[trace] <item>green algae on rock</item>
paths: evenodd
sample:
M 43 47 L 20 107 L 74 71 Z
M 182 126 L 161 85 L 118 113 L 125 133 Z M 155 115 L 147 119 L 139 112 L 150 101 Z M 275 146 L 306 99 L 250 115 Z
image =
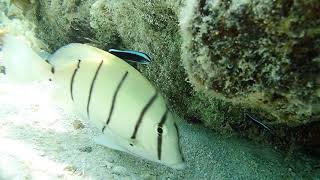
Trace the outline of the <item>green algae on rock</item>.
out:
M 318 12 L 320 8 L 320 2 L 316 0 L 300 1 L 287 0 L 245 1 L 232 0 L 222 1 L 202 0 L 200 1 L 189 1 L 181 17 L 181 24 L 183 44 L 182 49 L 183 64 L 188 74 L 190 81 L 196 89 L 204 89 L 210 95 L 221 98 L 234 103 L 244 103 L 252 107 L 259 107 L 273 115 L 277 119 L 276 124 L 281 123 L 291 126 L 299 125 L 313 121 L 319 121 L 320 115 L 319 107 L 320 101 L 319 90 L 320 78 L 320 30 L 320 16 Z
M 19 8 L 23 10 L 30 9 L 32 5 L 32 2 L 29 0 L 11 0 L 10 2 L 14 4 Z

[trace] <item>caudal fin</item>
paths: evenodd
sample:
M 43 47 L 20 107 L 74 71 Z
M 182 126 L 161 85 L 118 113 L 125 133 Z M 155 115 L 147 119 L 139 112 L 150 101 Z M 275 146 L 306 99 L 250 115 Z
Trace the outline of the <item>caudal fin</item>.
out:
M 41 80 L 48 79 L 51 75 L 50 71 L 51 65 L 44 60 L 29 47 L 25 41 L 16 37 L 10 35 L 6 35 L 2 38 L 3 42 L 3 61 L 8 79 L 11 82 L 24 83 L 28 83 L 37 80 Z

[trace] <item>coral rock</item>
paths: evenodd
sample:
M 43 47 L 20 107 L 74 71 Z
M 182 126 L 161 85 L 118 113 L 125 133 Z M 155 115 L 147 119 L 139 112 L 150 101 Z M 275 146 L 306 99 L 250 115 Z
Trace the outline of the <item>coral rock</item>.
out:
M 199 1 L 189 1 L 181 17 L 181 25 L 183 42 L 182 51 L 183 64 L 193 85 L 197 89 L 202 89 L 213 96 L 225 99 L 234 103 L 244 103 L 252 107 L 258 107 L 268 112 L 276 118 L 278 123 L 284 123 L 290 126 L 300 125 L 312 121 L 319 121 L 320 113 L 319 109 L 320 101 L 319 90 L 320 78 L 320 13 L 320 2 L 316 0 L 301 1 L 285 0 L 248 1 L 230 0 L 223 1 L 201 0 Z

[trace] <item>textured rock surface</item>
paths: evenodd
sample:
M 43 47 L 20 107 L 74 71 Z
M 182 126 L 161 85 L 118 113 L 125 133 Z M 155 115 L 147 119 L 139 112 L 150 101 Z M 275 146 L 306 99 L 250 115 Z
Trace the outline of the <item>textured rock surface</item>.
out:
M 319 121 L 320 115 L 320 85 L 320 30 L 320 13 L 320 2 L 316 0 L 303 1 L 283 0 L 249 1 L 229 0 L 225 1 L 209 0 L 190 1 L 183 17 L 182 15 L 183 63 L 192 84 L 197 88 L 204 89 L 215 96 L 227 99 L 235 103 L 245 103 L 254 107 L 260 107 L 277 118 L 277 123 L 284 123 L 291 126 L 298 125 L 312 121 Z
M 116 48 L 136 49 L 150 54 L 155 61 L 147 66 L 139 65 L 138 69 L 165 95 L 171 107 L 186 120 L 198 122 L 202 121 L 207 126 L 221 132 L 239 132 L 254 139 L 277 141 L 272 134 L 280 138 L 281 142 L 296 142 L 314 145 L 320 125 L 314 126 L 313 130 L 309 132 L 309 125 L 298 127 L 304 124 L 319 120 L 319 43 L 319 14 L 316 13 L 320 6 L 317 0 L 299 1 L 284 0 L 270 1 L 223 0 L 210 1 L 182 0 L 178 1 L 170 0 L 161 1 L 157 0 L 150 1 L 144 0 L 86 0 L 47 0 L 31 1 L 21 0 L 28 3 L 32 6 L 21 5 L 25 16 L 36 25 L 36 35 L 48 45 L 51 52 L 70 42 L 88 43 L 103 49 Z M 258 116 L 260 121 L 273 128 L 272 132 L 248 118 L 248 114 Z M 288 126 L 299 126 L 293 129 Z

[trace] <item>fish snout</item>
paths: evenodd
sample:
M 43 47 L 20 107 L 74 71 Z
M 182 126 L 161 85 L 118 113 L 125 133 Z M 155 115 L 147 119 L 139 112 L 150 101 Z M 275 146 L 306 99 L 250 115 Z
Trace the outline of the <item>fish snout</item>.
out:
M 184 162 L 180 163 L 178 163 L 171 166 L 173 169 L 182 170 L 186 168 L 186 163 Z

